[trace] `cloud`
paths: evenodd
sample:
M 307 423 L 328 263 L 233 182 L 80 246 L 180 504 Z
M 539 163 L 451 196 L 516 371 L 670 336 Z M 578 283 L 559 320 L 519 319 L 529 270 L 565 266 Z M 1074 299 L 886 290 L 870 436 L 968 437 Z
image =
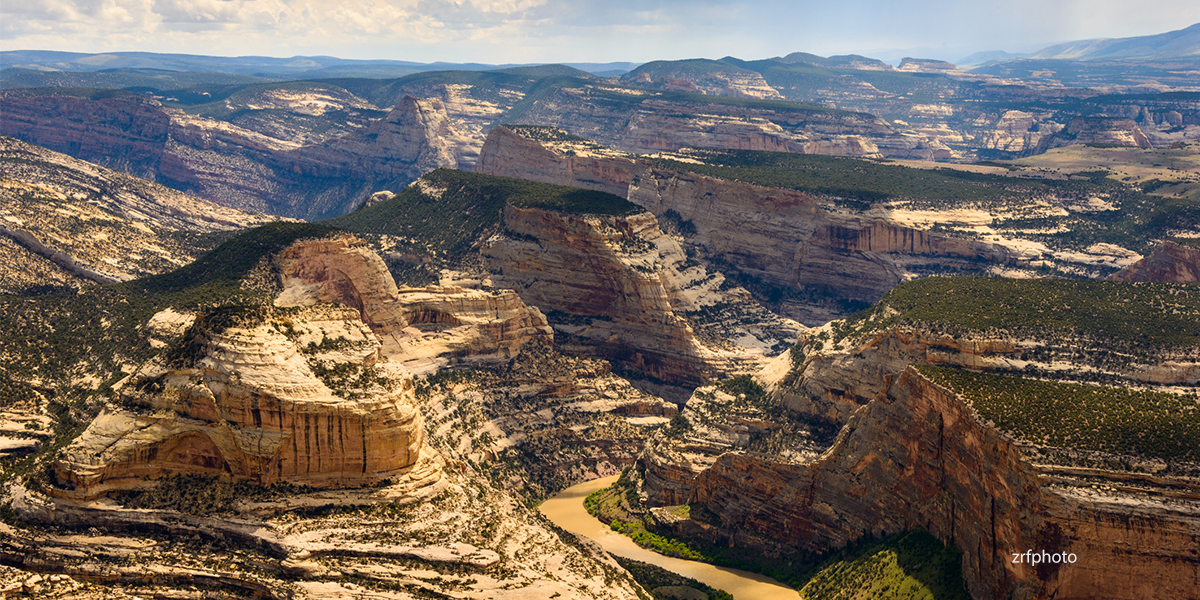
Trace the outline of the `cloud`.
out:
M 1134 4 L 1123 0 L 1012 0 L 1002 3 L 980 3 L 945 0 L 899 3 L 889 0 L 610 0 L 127 0 L 0 0 L 0 42 L 5 49 L 30 48 L 83 51 L 142 50 L 235 55 L 239 54 L 296 55 L 328 54 L 352 58 L 502 62 L 639 60 L 733 55 L 752 60 L 801 50 L 825 55 L 909 48 L 969 48 L 973 50 L 1033 50 L 1041 45 L 1082 38 L 1142 35 L 1176 29 L 1200 20 L 1200 5 L 1193 0 L 1148 0 Z
M 204 23 L 208 24 L 223 23 L 236 23 L 244 20 L 251 14 L 245 2 L 241 2 L 237 0 L 154 0 L 154 11 L 161 19 L 162 23 Z

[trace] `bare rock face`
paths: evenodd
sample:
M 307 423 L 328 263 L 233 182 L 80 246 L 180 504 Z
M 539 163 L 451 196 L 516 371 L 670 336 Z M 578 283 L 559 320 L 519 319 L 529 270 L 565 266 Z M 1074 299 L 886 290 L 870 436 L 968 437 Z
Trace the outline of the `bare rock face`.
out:
M 126 386 L 122 399 L 125 409 L 111 408 L 102 413 L 55 467 L 56 474 L 69 490 L 63 496 L 83 500 L 169 474 L 215 475 L 260 484 L 286 481 L 322 487 L 363 485 L 393 476 L 418 462 L 422 441 L 420 417 L 412 403 L 412 378 L 336 392 L 314 374 L 314 366 L 373 372 L 380 345 L 352 310 L 330 309 L 305 313 L 300 335 L 289 336 L 279 330 L 289 324 L 282 320 L 219 329 L 204 319 L 192 326 L 190 346 L 201 355 L 191 364 L 148 366 Z M 301 345 L 305 333 L 320 335 L 322 343 L 351 349 L 323 353 Z
M 723 277 L 709 274 L 700 264 L 690 264 L 678 243 L 663 233 L 653 215 L 644 212 L 627 216 L 576 215 L 538 209 L 506 206 L 503 219 L 507 235 L 494 237 L 482 251 L 492 266 L 494 285 L 516 288 L 525 302 L 570 315 L 556 326 L 562 334 L 588 342 L 595 352 L 660 380 L 701 383 L 716 375 L 753 371 L 772 347 L 798 332 L 798 325 L 774 318 L 756 305 L 743 290 L 720 290 Z M 729 338 L 723 332 L 705 327 L 698 315 L 690 319 L 684 317 L 707 310 L 749 312 L 758 321 L 738 343 L 702 343 L 694 325 L 715 338 Z
M 1037 148 L 1042 139 L 1048 135 L 1056 132 L 1062 128 L 1061 124 L 1042 121 L 1037 114 L 1016 110 L 1010 110 L 1003 113 L 990 129 L 982 130 L 978 138 L 980 147 L 995 150 L 1018 153 L 1032 151 Z
M 1111 117 L 1076 117 L 1070 121 L 1064 129 L 1042 139 L 1030 154 L 1040 154 L 1049 149 L 1074 144 L 1097 143 L 1146 148 L 1152 147 L 1151 141 L 1134 120 Z
M 1110 280 L 1131 282 L 1136 281 L 1167 282 L 1183 283 L 1200 281 L 1200 250 L 1181 245 L 1171 241 L 1165 241 L 1148 256 L 1109 277 Z
M 20 293 L 25 290 L 52 287 L 80 287 L 91 282 L 107 283 L 170 271 L 192 260 L 211 247 L 185 234 L 230 230 L 259 224 L 274 218 L 223 207 L 183 193 L 11 138 L 0 137 L 0 199 L 0 238 L 9 238 L 0 243 L 0 293 Z
M 799 191 L 763 187 L 656 167 L 646 161 L 597 150 L 595 156 L 573 156 L 552 151 L 509 130 L 496 127 L 489 135 L 477 167 L 479 172 L 603 190 L 620 195 L 660 216 L 672 210 L 696 229 L 688 240 L 729 262 L 745 272 L 782 286 L 808 286 L 825 289 L 845 298 L 875 299 L 904 279 L 914 264 L 927 263 L 950 265 L 979 260 L 1004 263 L 1015 259 L 1011 252 L 1000 245 L 946 236 L 890 221 L 885 214 L 837 214 L 824 209 L 816 199 Z
M 513 292 L 492 293 L 446 288 L 398 289 L 380 258 L 352 236 L 296 242 L 277 258 L 284 288 L 275 305 L 242 311 L 218 310 L 199 319 L 164 354 L 123 385 L 120 405 L 107 408 L 53 466 L 59 485 L 49 492 L 72 500 L 87 500 L 169 475 L 198 474 L 257 484 L 292 482 L 317 487 L 357 487 L 424 469 L 421 481 L 435 484 L 437 469 L 422 459 L 423 429 L 413 396 L 412 370 L 428 371 L 453 363 L 483 363 L 509 359 L 531 342 L 549 343 L 551 332 L 540 312 L 525 306 Z M 166 311 L 150 323 L 152 331 L 168 339 L 179 329 L 180 314 Z
M 621 79 L 626 84 L 644 87 L 695 92 L 717 95 L 739 97 L 783 99 L 778 91 L 771 87 L 759 73 L 742 69 L 731 68 L 727 70 L 718 70 L 699 72 L 688 69 L 660 72 L 658 78 L 653 78 L 648 74 L 626 75 Z
M 0 112 L 0 133 L 172 187 L 224 205 L 310 219 L 344 214 L 373 192 L 382 188 L 399 189 L 434 168 L 472 165 L 477 143 L 458 131 L 441 100 L 404 96 L 384 117 L 365 128 L 312 145 L 274 138 L 236 125 L 164 108 L 155 101 L 136 96 L 95 100 L 70 96 L 37 96 L 6 91 Z
M 882 150 L 877 154 L 873 148 L 895 147 L 902 149 L 896 157 L 915 158 L 910 149 L 932 141 L 913 132 L 914 141 L 905 140 L 888 122 L 869 114 L 827 110 L 778 110 L 682 100 L 665 100 L 648 93 L 631 104 L 623 102 L 619 111 L 604 95 L 594 96 L 590 87 L 558 89 L 537 100 L 517 121 L 525 124 L 555 126 L 621 151 L 644 153 L 676 150 L 686 147 L 701 147 L 805 153 L 810 143 L 813 150 L 827 148 L 842 152 L 863 151 L 858 156 L 893 156 Z
M 534 306 L 527 305 L 511 290 L 488 292 L 451 287 L 398 288 L 382 259 L 359 240 L 349 235 L 338 238 L 297 243 L 280 254 L 279 263 L 285 289 L 275 302 L 279 306 L 302 306 L 325 302 L 338 302 L 357 309 L 362 319 L 381 340 L 383 353 L 415 372 L 426 373 L 451 364 L 475 364 L 501 362 L 512 358 L 528 343 L 551 343 L 552 332 L 540 311 Z
M 626 198 L 636 165 L 626 154 L 599 147 L 590 152 L 581 152 L 576 148 L 577 144 L 570 144 L 570 152 L 555 151 L 553 142 L 530 139 L 503 126 L 497 126 L 490 131 L 474 172 L 525 179 L 602 191 Z
M 1195 580 L 1200 557 L 1200 506 L 1194 500 L 1133 493 L 1097 494 L 1063 483 L 1025 458 L 1016 444 L 996 430 L 979 422 L 962 399 L 908 368 L 872 403 L 855 413 L 832 446 L 817 460 L 803 464 L 776 463 L 725 453 L 697 478 L 690 500 L 702 502 L 720 517 L 723 531 L 745 545 L 769 545 L 779 540 L 793 547 L 820 550 L 837 547 L 868 533 L 893 533 L 921 526 L 945 541 L 956 544 L 964 554 L 963 575 L 974 598 L 1098 597 L 1132 599 L 1154 596 L 1199 598 Z M 1014 562 L 1013 554 L 1030 550 L 1074 554 L 1078 564 Z
M 304 169 L 310 164 L 323 173 L 329 169 L 367 170 L 382 181 L 404 176 L 414 179 L 421 174 L 441 167 L 458 168 L 457 145 L 467 143 L 466 138 L 457 133 L 442 102 L 438 98 L 420 99 L 406 95 L 384 118 L 374 122 L 362 132 L 355 132 L 313 147 L 306 147 L 298 151 L 295 157 L 297 168 Z

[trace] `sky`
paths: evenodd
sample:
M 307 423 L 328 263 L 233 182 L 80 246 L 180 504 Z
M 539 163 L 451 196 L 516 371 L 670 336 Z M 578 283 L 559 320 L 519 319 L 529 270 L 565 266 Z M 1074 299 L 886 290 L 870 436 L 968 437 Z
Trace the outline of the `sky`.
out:
M 803 51 L 825 56 L 854 53 L 895 61 L 904 56 L 955 60 L 977 51 L 1031 52 L 1052 44 L 1081 39 L 1149 35 L 1183 28 L 1200 21 L 1200 3 L 1195 0 L 930 0 L 900 3 L 895 0 L 786 1 L 688 0 L 197 0 L 0 0 L 0 49 L 88 52 L 142 51 L 230 56 L 258 55 L 279 57 L 325 55 L 343 58 L 490 63 L 605 62 L 734 57 L 750 60 Z

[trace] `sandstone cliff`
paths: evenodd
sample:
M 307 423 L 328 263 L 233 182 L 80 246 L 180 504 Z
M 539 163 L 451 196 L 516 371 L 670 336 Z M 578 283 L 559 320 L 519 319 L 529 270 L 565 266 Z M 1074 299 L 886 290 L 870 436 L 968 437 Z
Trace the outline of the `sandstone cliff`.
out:
M 146 366 L 122 389 L 121 408 L 107 408 L 54 466 L 63 497 L 90 499 L 114 489 L 137 487 L 141 482 L 180 473 L 212 475 L 264 485 L 280 481 L 317 486 L 360 486 L 408 472 L 419 462 L 423 432 L 414 401 L 411 369 L 426 372 L 451 363 L 487 363 L 510 359 L 527 343 L 548 341 L 551 333 L 539 311 L 525 307 L 512 292 L 494 294 L 453 289 L 398 290 L 380 258 L 352 237 L 297 242 L 277 257 L 283 288 L 274 309 L 219 310 L 202 316 L 159 359 Z
M 1166 241 L 1146 257 L 1134 264 L 1110 276 L 1109 280 L 1120 281 L 1150 281 L 1184 283 L 1200 281 L 1200 250 L 1170 241 Z
M 673 414 L 674 406 L 637 390 L 610 373 L 604 361 L 562 358 L 547 347 L 551 333 L 538 309 L 526 307 L 511 291 L 489 292 L 443 287 L 397 288 L 381 259 L 351 236 L 301 240 L 287 247 L 270 261 L 279 279 L 274 305 L 224 306 L 193 314 L 167 309 L 151 318 L 144 331 L 161 354 L 115 386 L 118 394 L 82 434 L 55 456 L 48 474 L 6 487 L 6 499 L 23 520 L 100 534 L 40 536 L 24 526 L 0 525 L 0 571 L 32 593 L 60 593 L 86 580 L 99 595 L 124 589 L 173 593 L 212 592 L 270 598 L 343 598 L 347 593 L 399 600 L 419 595 L 446 595 L 580 598 L 637 598 L 641 590 L 615 563 L 588 546 L 560 538 L 527 508 L 524 502 L 633 460 L 648 429 Z M 535 456 L 536 473 L 512 468 L 516 456 Z M 448 365 L 497 368 L 458 371 L 415 380 Z
M 385 188 L 398 189 L 435 167 L 458 167 L 460 156 L 471 165 L 474 143 L 458 132 L 440 100 L 403 96 L 385 116 L 364 128 L 308 146 L 290 139 L 278 139 L 237 125 L 167 109 L 154 100 L 133 95 L 95 100 L 65 94 L 44 96 L 6 91 L 0 118 L 0 133 L 198 195 L 224 205 L 310 219 L 346 213 L 370 193 Z
M 1074 144 L 1100 143 L 1145 148 L 1153 147 L 1151 143 L 1134 120 L 1112 117 L 1076 117 L 1069 122 L 1066 127 L 1052 135 L 1043 138 L 1029 154 L 1040 154 L 1049 149 Z
M 869 114 L 798 106 L 788 110 L 773 106 L 743 105 L 687 99 L 661 99 L 650 93 L 623 92 L 590 85 L 578 87 L 563 87 L 546 94 L 513 119 L 513 123 L 555 126 L 621 151 L 646 153 L 690 147 L 704 147 L 805 153 L 823 150 L 837 154 L 932 159 L 936 156 L 929 148 L 938 144 L 912 132 L 907 140 L 886 122 Z
M 504 209 L 502 234 L 489 239 L 483 250 L 494 285 L 515 288 L 527 304 L 565 315 L 554 324 L 568 346 L 611 359 L 648 376 L 676 384 L 699 384 L 713 377 L 757 369 L 762 360 L 798 332 L 799 327 L 766 312 L 741 289 L 722 290 L 723 277 L 688 259 L 677 242 L 663 233 L 653 215 L 644 212 L 626 216 L 577 215 L 508 205 Z M 735 333 L 722 319 L 737 319 L 750 327 Z
M 0 180 L 0 196 L 6 201 L 0 212 L 0 234 L 3 238 L 5 265 L 0 271 L 0 289 L 7 293 L 80 286 L 90 281 L 105 283 L 169 271 L 194 259 L 213 245 L 196 234 L 231 230 L 260 224 L 273 218 L 227 208 L 148 182 L 10 138 L 0 138 L 0 161 L 5 175 Z
M 698 477 L 690 500 L 703 502 L 721 518 L 723 532 L 750 546 L 778 540 L 807 550 L 838 547 L 861 535 L 922 527 L 964 552 L 963 575 L 974 598 L 1104 597 L 1133 599 L 1154 596 L 1198 598 L 1200 566 L 1200 507 L 1194 496 L 1109 488 L 1098 494 L 1090 487 L 1050 476 L 1026 459 L 1017 443 L 978 421 L 960 397 L 932 383 L 911 368 L 904 371 L 878 398 L 854 414 L 835 442 L 818 460 L 803 464 L 781 464 L 728 453 Z M 1013 564 L 1013 554 L 1030 550 L 1076 554 L 1078 564 Z
M 841 298 L 875 299 L 921 268 L 963 266 L 971 262 L 1009 263 L 1018 259 L 1015 252 L 998 244 L 957 238 L 918 229 L 880 213 L 849 214 L 830 211 L 808 193 L 764 187 L 660 167 L 649 161 L 598 148 L 587 151 L 553 151 L 552 144 L 536 142 L 499 126 L 490 133 L 476 168 L 481 172 L 595 189 L 620 195 L 661 217 L 669 211 L 695 228 L 685 239 L 711 257 L 717 257 L 746 273 L 789 288 L 804 287 L 825 290 Z
M 1127 323 L 1143 327 L 1141 336 L 1123 336 L 1105 328 L 1113 318 L 1099 315 L 1067 328 L 1050 324 L 1064 314 L 1099 314 L 1100 307 L 1085 300 L 1090 294 L 1066 283 L 988 285 L 987 299 L 958 322 L 948 315 L 962 298 L 938 305 L 921 321 L 895 298 L 914 289 L 947 297 L 971 279 L 931 279 L 905 284 L 864 316 L 809 331 L 801 345 L 754 376 L 762 390 L 746 382 L 699 389 L 673 424 L 649 440 L 640 462 L 643 498 L 654 506 L 699 502 L 717 518 L 696 522 L 662 519 L 663 527 L 715 541 L 774 552 L 838 548 L 859 537 L 922 527 L 964 552 L 963 576 L 975 598 L 1109 597 L 1138 599 L 1161 587 L 1180 597 L 1196 598 L 1200 523 L 1195 463 L 1185 458 L 1097 449 L 1078 438 L 1052 438 L 1001 428 L 1003 419 L 973 402 L 993 397 L 995 389 L 975 390 L 983 379 L 971 379 L 957 392 L 935 383 L 912 364 L 1001 373 L 996 385 L 1016 385 L 1022 375 L 1053 379 L 1105 381 L 1118 387 L 1069 388 L 1073 398 L 1157 386 L 1188 412 L 1195 398 L 1181 393 L 1200 379 L 1195 342 L 1186 336 L 1169 345 L 1161 312 L 1141 309 L 1182 293 L 1175 327 L 1190 328 L 1196 307 L 1187 287 L 1159 287 L 1137 301 L 1128 295 L 1145 288 L 1092 282 L 1087 289 L 1106 292 L 1096 297 L 1124 315 Z M 1118 427 L 1099 411 L 1072 415 L 1105 431 L 1142 429 L 1134 438 L 1189 436 L 1195 425 L 1179 425 L 1155 435 L 1149 419 L 1139 416 Z M 1022 302 L 1036 306 L 1019 331 L 995 322 L 992 307 L 1007 303 L 1004 286 L 1021 289 Z M 1044 549 L 1078 554 L 1078 565 L 1012 563 L 1012 554 Z M 1016 411 L 1034 411 L 1034 397 L 1024 397 Z M 1067 290 L 1066 297 L 1047 293 L 1051 288 Z M 1073 308 L 1067 310 L 1056 298 L 1069 298 Z M 1162 453 L 1160 441 L 1144 448 Z

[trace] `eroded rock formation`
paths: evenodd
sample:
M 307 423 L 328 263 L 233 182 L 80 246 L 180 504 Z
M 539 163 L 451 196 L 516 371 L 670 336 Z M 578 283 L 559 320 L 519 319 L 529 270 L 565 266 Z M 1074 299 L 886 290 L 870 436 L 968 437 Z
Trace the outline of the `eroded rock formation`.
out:
M 843 214 L 824 209 L 818 200 L 803 192 L 759 186 L 657 167 L 648 161 L 597 148 L 590 152 L 559 152 L 499 126 L 490 133 L 476 168 L 480 172 L 601 190 L 620 195 L 661 217 L 671 210 L 694 228 L 687 240 L 745 272 L 779 285 L 823 289 L 843 298 L 875 299 L 902 281 L 915 266 L 932 263 L 946 267 L 978 261 L 1005 263 L 1018 259 L 1015 253 L 999 244 L 952 237 L 912 227 L 892 220 L 882 213 Z
M 1032 465 L 1012 440 L 976 420 L 963 400 L 908 368 L 872 404 L 855 413 L 832 447 L 818 460 L 807 464 L 775 464 L 726 453 L 697 478 L 691 500 L 704 502 L 722 518 L 723 527 L 813 550 L 839 546 L 861 535 L 922 527 L 958 547 L 964 554 L 963 575 L 974 598 L 1102 597 L 1135 599 L 1150 596 L 1197 598 L 1200 561 L 1200 507 L 1189 494 L 1095 493 L 1087 488 L 1057 485 L 1049 470 Z M 1076 554 L 1078 564 L 1014 564 L 1013 554 L 1030 550 Z
M 1109 277 L 1112 281 L 1146 281 L 1184 283 L 1200 281 L 1200 249 L 1189 247 L 1170 241 L 1165 241 L 1148 256 Z
M 64 95 L 35 96 L 16 92 L 6 93 L 0 115 L 0 133 L 188 192 L 223 205 L 309 219 L 344 214 L 376 190 L 401 188 L 424 173 L 437 167 L 458 167 L 463 156 L 464 166 L 472 164 L 476 144 L 457 130 L 440 99 L 403 96 L 384 117 L 359 130 L 312 145 L 272 137 L 236 125 L 167 109 L 152 99 L 133 96 L 93 100 Z
M 503 221 L 506 234 L 490 239 L 483 251 L 491 266 L 493 284 L 517 289 L 526 303 L 567 314 L 556 326 L 561 333 L 588 344 L 578 349 L 599 354 L 663 381 L 699 384 L 716 375 L 756 370 L 766 353 L 800 331 L 798 326 L 769 314 L 750 299 L 743 289 L 722 290 L 723 276 L 708 273 L 703 266 L 688 259 L 677 242 L 663 233 L 653 215 L 644 212 L 626 216 L 577 215 L 531 208 L 505 207 Z M 753 320 L 745 336 L 738 339 L 703 315 L 729 310 Z M 702 342 L 703 334 L 725 342 Z
M 88 500 L 115 489 L 136 488 L 145 481 L 175 474 L 200 474 L 259 484 L 289 482 L 321 487 L 360 486 L 403 475 L 436 484 L 439 470 L 422 455 L 422 424 L 413 398 L 412 370 L 426 372 L 451 363 L 483 363 L 509 359 L 530 342 L 548 343 L 551 333 L 539 311 L 525 306 L 513 292 L 492 293 L 445 288 L 399 291 L 380 258 L 352 236 L 297 242 L 277 258 L 284 286 L 275 306 L 238 311 L 226 309 L 203 315 L 157 359 L 124 384 L 119 407 L 108 407 L 54 465 L 59 485 L 50 491 L 65 498 Z

